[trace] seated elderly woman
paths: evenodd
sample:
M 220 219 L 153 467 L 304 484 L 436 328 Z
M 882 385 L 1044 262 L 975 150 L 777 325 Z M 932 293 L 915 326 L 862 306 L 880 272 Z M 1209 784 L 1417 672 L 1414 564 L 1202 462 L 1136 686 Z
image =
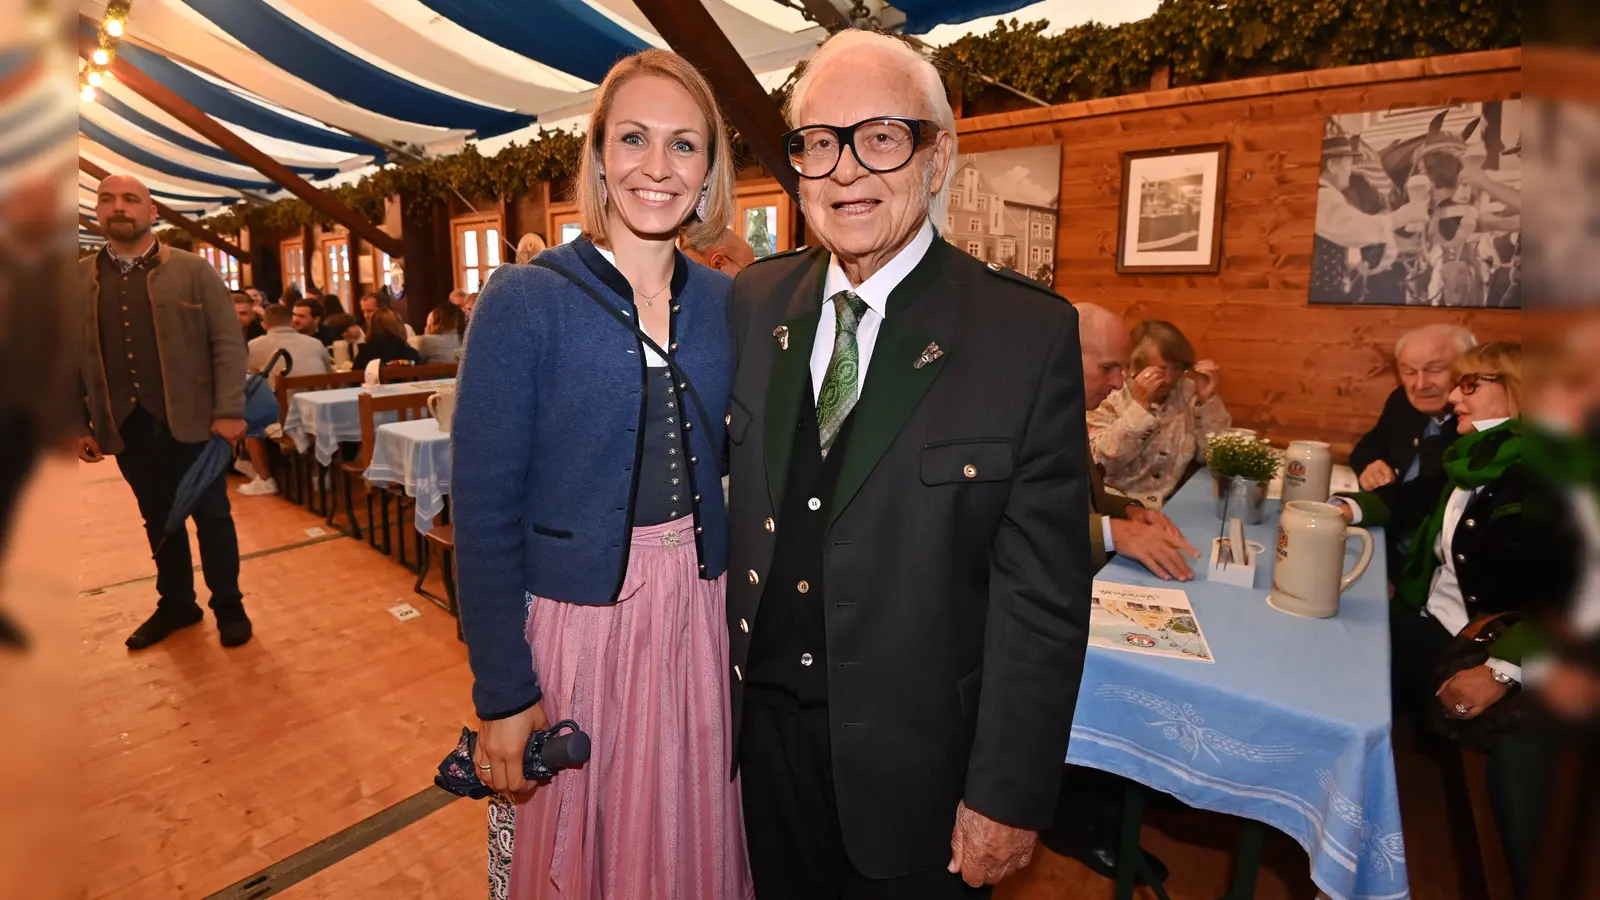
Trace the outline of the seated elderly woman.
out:
M 1086 416 L 1093 459 L 1105 469 L 1105 484 L 1128 496 L 1143 500 L 1164 500 L 1176 489 L 1191 461 L 1203 457 L 1207 435 L 1228 430 L 1232 418 L 1217 395 L 1217 365 L 1208 359 L 1196 362 L 1194 348 L 1176 326 L 1161 320 L 1142 320 L 1130 334 L 1131 352 L 1128 371 L 1136 374 Z
M 1456 385 L 1449 395 L 1461 437 L 1444 453 L 1442 472 L 1340 498 L 1354 523 L 1384 526 L 1415 537 L 1397 577 L 1391 608 L 1391 687 L 1397 712 L 1421 712 L 1446 734 L 1490 747 L 1490 795 L 1515 879 L 1522 883 L 1532 861 L 1545 785 L 1544 746 L 1539 738 L 1517 727 L 1515 719 L 1494 708 L 1521 687 L 1523 658 L 1540 643 L 1530 621 L 1518 621 L 1526 601 L 1523 507 L 1526 491 L 1523 460 L 1524 432 L 1519 416 L 1522 353 L 1518 344 L 1501 342 L 1473 347 L 1455 360 Z M 1481 665 L 1463 663 L 1457 635 L 1496 634 Z M 1492 710 L 1492 716 L 1475 726 L 1466 724 Z

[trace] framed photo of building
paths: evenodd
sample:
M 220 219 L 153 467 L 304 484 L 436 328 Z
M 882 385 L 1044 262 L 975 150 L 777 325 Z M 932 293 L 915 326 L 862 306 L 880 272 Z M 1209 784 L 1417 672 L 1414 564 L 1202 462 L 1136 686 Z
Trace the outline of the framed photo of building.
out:
M 988 263 L 1011 268 L 1047 286 L 1052 285 L 1055 265 L 1061 161 L 1061 145 L 1047 145 L 960 155 L 952 181 L 942 234 L 954 246 Z
M 1119 215 L 1117 269 L 1118 274 L 1215 274 L 1220 270 L 1222 222 L 1228 144 L 1219 143 L 1157 150 L 1127 152 L 1122 155 L 1122 194 Z

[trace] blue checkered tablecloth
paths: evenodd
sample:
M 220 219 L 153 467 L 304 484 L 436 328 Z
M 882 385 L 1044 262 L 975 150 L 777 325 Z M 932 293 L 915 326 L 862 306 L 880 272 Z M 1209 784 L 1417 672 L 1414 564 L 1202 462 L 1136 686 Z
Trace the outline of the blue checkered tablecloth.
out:
M 408 496 L 414 499 L 414 518 L 417 530 L 425 534 L 432 529 L 435 517 L 443 511 L 449 491 L 451 468 L 451 452 L 450 435 L 440 430 L 436 419 L 424 419 L 384 424 L 376 429 L 372 460 L 364 474 L 368 482 L 401 485 Z
M 1090 647 L 1076 711 L 1068 761 L 1119 775 L 1172 795 L 1191 806 L 1262 821 L 1294 837 L 1308 853 L 1313 881 L 1334 900 L 1406 900 L 1409 889 L 1391 739 L 1387 597 L 1382 534 L 1372 529 L 1377 550 L 1366 573 L 1342 596 L 1340 614 L 1330 619 L 1301 618 L 1275 610 L 1267 604 L 1275 555 L 1270 549 L 1259 558 L 1254 590 L 1204 581 L 1205 558 L 1198 561 L 1194 583 L 1164 583 L 1135 561 L 1114 557 L 1096 578 L 1121 584 L 1185 589 L 1215 659 L 1214 664 Z M 1210 496 L 1210 474 L 1201 471 L 1162 508 L 1205 556 L 1220 527 Z M 1246 539 L 1275 548 L 1279 503 L 1269 500 L 1262 524 L 1245 528 Z M 1361 546 L 1353 539 L 1347 548 L 1347 569 Z

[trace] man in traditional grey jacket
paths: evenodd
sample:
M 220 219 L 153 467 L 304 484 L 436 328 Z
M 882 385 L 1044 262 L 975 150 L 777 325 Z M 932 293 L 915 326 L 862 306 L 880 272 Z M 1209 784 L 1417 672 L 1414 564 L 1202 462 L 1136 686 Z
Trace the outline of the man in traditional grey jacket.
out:
M 148 188 L 130 176 L 110 176 L 98 185 L 96 214 L 108 240 L 105 248 L 80 262 L 78 301 L 84 410 L 78 445 L 80 459 L 93 464 L 112 454 L 136 497 L 152 548 L 156 547 L 158 610 L 126 639 L 130 650 L 143 649 L 200 620 L 186 526 L 160 541 L 182 476 L 214 434 L 236 444 L 246 433 L 244 388 L 246 350 L 228 290 L 213 267 L 198 256 L 160 243 L 151 230 L 156 213 Z M 204 573 L 223 646 L 236 646 L 249 641 L 252 632 L 238 584 L 239 550 L 223 475 L 204 488 L 193 510 Z

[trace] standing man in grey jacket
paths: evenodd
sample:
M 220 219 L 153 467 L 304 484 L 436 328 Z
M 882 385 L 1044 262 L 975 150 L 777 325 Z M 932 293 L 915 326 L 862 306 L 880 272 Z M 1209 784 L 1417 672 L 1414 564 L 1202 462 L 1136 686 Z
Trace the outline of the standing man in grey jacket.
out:
M 130 176 L 110 176 L 98 185 L 96 212 L 108 242 L 105 248 L 80 263 L 79 313 L 84 416 L 78 446 L 80 459 L 93 464 L 112 454 L 135 495 L 153 550 L 159 542 L 181 478 L 214 434 L 236 444 L 246 433 L 244 386 L 246 349 L 228 290 L 213 267 L 198 256 L 160 243 L 151 231 L 156 211 L 147 186 Z M 239 588 L 239 549 L 223 474 L 204 489 L 191 515 L 195 521 L 204 575 L 223 646 L 246 644 L 252 633 Z M 141 650 L 202 619 L 196 596 L 186 527 L 181 527 L 156 553 L 158 609 L 125 641 L 130 650 Z

